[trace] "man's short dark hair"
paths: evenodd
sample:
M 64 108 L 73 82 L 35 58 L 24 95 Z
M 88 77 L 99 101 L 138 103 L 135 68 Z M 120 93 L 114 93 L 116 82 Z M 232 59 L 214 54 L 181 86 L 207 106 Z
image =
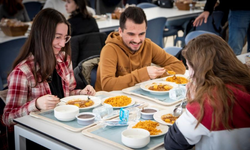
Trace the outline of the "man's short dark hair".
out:
M 132 20 L 134 23 L 138 24 L 142 24 L 144 20 L 146 24 L 147 27 L 147 21 L 146 16 L 143 10 L 144 9 L 142 9 L 138 7 L 130 7 L 126 8 L 124 12 L 123 11 L 120 17 L 120 27 L 122 30 L 123 31 L 125 27 L 125 24 L 127 20 L 128 19 Z

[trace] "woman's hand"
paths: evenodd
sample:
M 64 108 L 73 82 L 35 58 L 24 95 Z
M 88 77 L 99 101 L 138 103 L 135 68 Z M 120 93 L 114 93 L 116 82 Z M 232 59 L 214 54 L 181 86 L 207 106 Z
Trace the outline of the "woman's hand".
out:
M 38 98 L 36 102 L 36 106 L 38 109 L 45 110 L 54 109 L 56 106 L 60 101 L 60 100 L 57 96 L 51 95 L 47 94 L 49 95 L 45 95 Z
M 90 85 L 87 85 L 84 89 L 80 91 L 80 95 L 89 95 L 94 96 L 96 92 L 94 88 Z
M 197 17 L 193 23 L 193 26 L 197 26 L 196 27 L 201 25 L 203 22 L 204 20 L 204 23 L 207 23 L 207 19 L 209 15 L 209 11 L 205 11 Z

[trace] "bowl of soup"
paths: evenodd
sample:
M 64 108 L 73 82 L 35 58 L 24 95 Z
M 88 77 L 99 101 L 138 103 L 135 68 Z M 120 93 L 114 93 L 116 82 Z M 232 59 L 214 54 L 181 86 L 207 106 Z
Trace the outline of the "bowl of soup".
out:
M 81 112 L 83 113 L 78 113 L 80 114 L 76 115 L 77 121 L 78 124 L 86 126 L 86 125 L 90 125 L 90 124 L 94 123 L 95 119 L 95 114 L 90 112 Z
M 153 118 L 154 113 L 158 112 L 158 109 L 156 108 L 150 107 L 146 107 L 147 108 L 143 108 L 141 111 L 141 117 L 146 120 L 150 119 L 154 119 Z

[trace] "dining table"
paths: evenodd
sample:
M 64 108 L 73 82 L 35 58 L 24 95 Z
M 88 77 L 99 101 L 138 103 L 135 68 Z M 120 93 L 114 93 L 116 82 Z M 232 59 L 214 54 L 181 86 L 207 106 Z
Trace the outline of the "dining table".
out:
M 30 115 L 25 116 L 21 117 L 14 120 L 16 124 L 14 127 L 15 133 L 15 142 L 16 150 L 20 150 L 26 149 L 26 138 L 45 147 L 51 149 L 59 149 L 61 150 L 72 149 L 101 150 L 99 149 L 106 150 L 113 150 L 124 149 L 111 144 L 97 139 L 93 137 L 82 134 L 82 132 L 73 132 L 55 124 L 51 122 L 38 118 L 36 118 Z M 113 91 L 109 93 L 116 95 L 126 95 L 136 100 L 145 102 L 149 103 L 149 106 L 157 106 L 163 109 L 172 111 L 174 109 L 175 105 L 163 107 L 143 98 L 131 95 L 125 94 L 121 91 Z M 159 145 L 153 149 L 159 150 L 163 150 L 164 148 L 163 144 Z M 163 143 L 163 141 L 163 134 L 162 139 Z
M 72 129 L 66 126 L 62 126 L 61 124 L 58 124 L 59 120 L 53 120 L 51 121 L 38 115 L 31 115 L 31 114 L 19 118 L 13 119 L 16 124 L 14 127 L 15 133 L 15 144 L 16 150 L 26 149 L 26 138 L 45 147 L 51 149 L 61 149 L 59 150 L 75 149 L 108 150 L 116 150 L 125 149 L 129 150 L 132 149 L 124 145 L 107 140 L 102 140 L 98 138 L 98 135 L 96 136 L 92 134 L 86 134 L 88 130 L 99 125 L 97 124 L 90 126 L 84 127 L 81 131 Z M 171 102 L 166 102 L 166 103 L 161 100 L 156 99 L 147 97 L 144 95 L 138 95 L 137 93 L 131 94 L 131 89 L 140 89 L 142 85 L 152 82 L 157 81 L 162 81 L 166 78 L 159 78 L 157 79 L 151 80 L 136 84 L 135 86 L 129 87 L 122 90 L 109 92 L 103 91 L 97 92 L 95 96 L 107 95 L 108 97 L 113 96 L 121 96 L 121 95 L 130 97 L 134 101 L 138 104 L 143 104 L 143 107 L 148 107 L 157 108 L 158 110 L 162 110 L 172 112 L 175 107 L 179 104 L 181 100 L 171 100 Z M 163 150 L 165 149 L 163 144 L 164 140 L 163 141 L 165 133 L 158 137 L 157 142 L 159 143 L 150 148 L 141 148 L 140 150 L 148 149 Z M 159 97 L 168 97 L 169 101 L 169 96 L 159 95 Z M 112 130 L 108 132 L 112 134 L 118 131 L 112 131 Z M 119 133 L 118 134 L 116 138 L 121 138 Z M 188 73 L 188 69 L 185 74 L 187 77 Z M 165 124 L 161 126 L 166 126 Z

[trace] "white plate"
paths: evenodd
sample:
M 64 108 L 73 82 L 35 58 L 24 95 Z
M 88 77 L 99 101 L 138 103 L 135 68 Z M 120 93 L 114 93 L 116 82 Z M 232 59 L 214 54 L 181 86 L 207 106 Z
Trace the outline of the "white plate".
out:
M 169 127 L 165 125 L 159 124 L 160 125 L 155 128 L 158 129 L 159 129 L 163 132 L 157 135 L 150 135 L 150 137 L 156 137 L 166 134 L 169 128 Z M 129 124 L 128 129 L 129 129 L 136 125 L 138 123 L 136 122 L 129 122 Z
M 167 125 L 174 125 L 170 123 L 168 123 L 166 122 L 161 119 L 161 116 L 167 114 L 172 114 L 173 110 L 163 110 L 159 111 L 155 113 L 154 113 L 153 117 L 155 121 L 159 122 L 160 124 Z
M 178 85 L 172 82 L 160 81 L 150 81 L 152 82 L 148 82 L 144 84 L 140 85 L 140 88 L 146 91 L 156 95 L 164 95 L 168 93 L 170 91 L 159 91 L 149 90 L 148 88 L 154 84 L 161 84 L 159 83 L 163 84 L 167 84 L 173 86 L 173 88 L 178 87 Z
M 183 77 L 189 80 L 189 77 L 185 75 L 180 74 L 176 74 L 177 77 Z M 171 81 L 166 81 L 167 78 L 172 77 L 175 75 L 170 75 L 172 76 L 168 76 L 164 78 L 163 77 L 163 81 L 169 82 Z M 185 84 L 179 84 L 182 85 L 187 85 Z M 175 83 L 176 84 L 175 82 L 171 82 L 171 83 Z
M 88 96 L 86 95 L 76 95 L 74 96 L 70 96 L 62 98 L 60 103 L 58 104 L 60 105 L 64 105 L 70 100 L 78 99 L 87 100 L 88 98 Z M 80 110 L 84 110 L 97 107 L 98 106 L 101 104 L 101 99 L 99 97 L 89 96 L 89 98 L 95 103 L 91 106 L 83 108 L 79 108 Z
M 131 103 L 126 106 L 118 107 L 112 107 L 115 108 L 123 108 L 128 107 L 134 104 L 135 104 L 135 100 L 130 97 L 128 98 L 131 98 Z M 117 97 L 115 96 L 112 96 L 102 99 L 102 105 L 103 105 L 105 100 L 112 97 Z M 123 95 L 118 95 L 121 96 Z M 124 96 L 125 96 L 125 95 L 124 94 Z

